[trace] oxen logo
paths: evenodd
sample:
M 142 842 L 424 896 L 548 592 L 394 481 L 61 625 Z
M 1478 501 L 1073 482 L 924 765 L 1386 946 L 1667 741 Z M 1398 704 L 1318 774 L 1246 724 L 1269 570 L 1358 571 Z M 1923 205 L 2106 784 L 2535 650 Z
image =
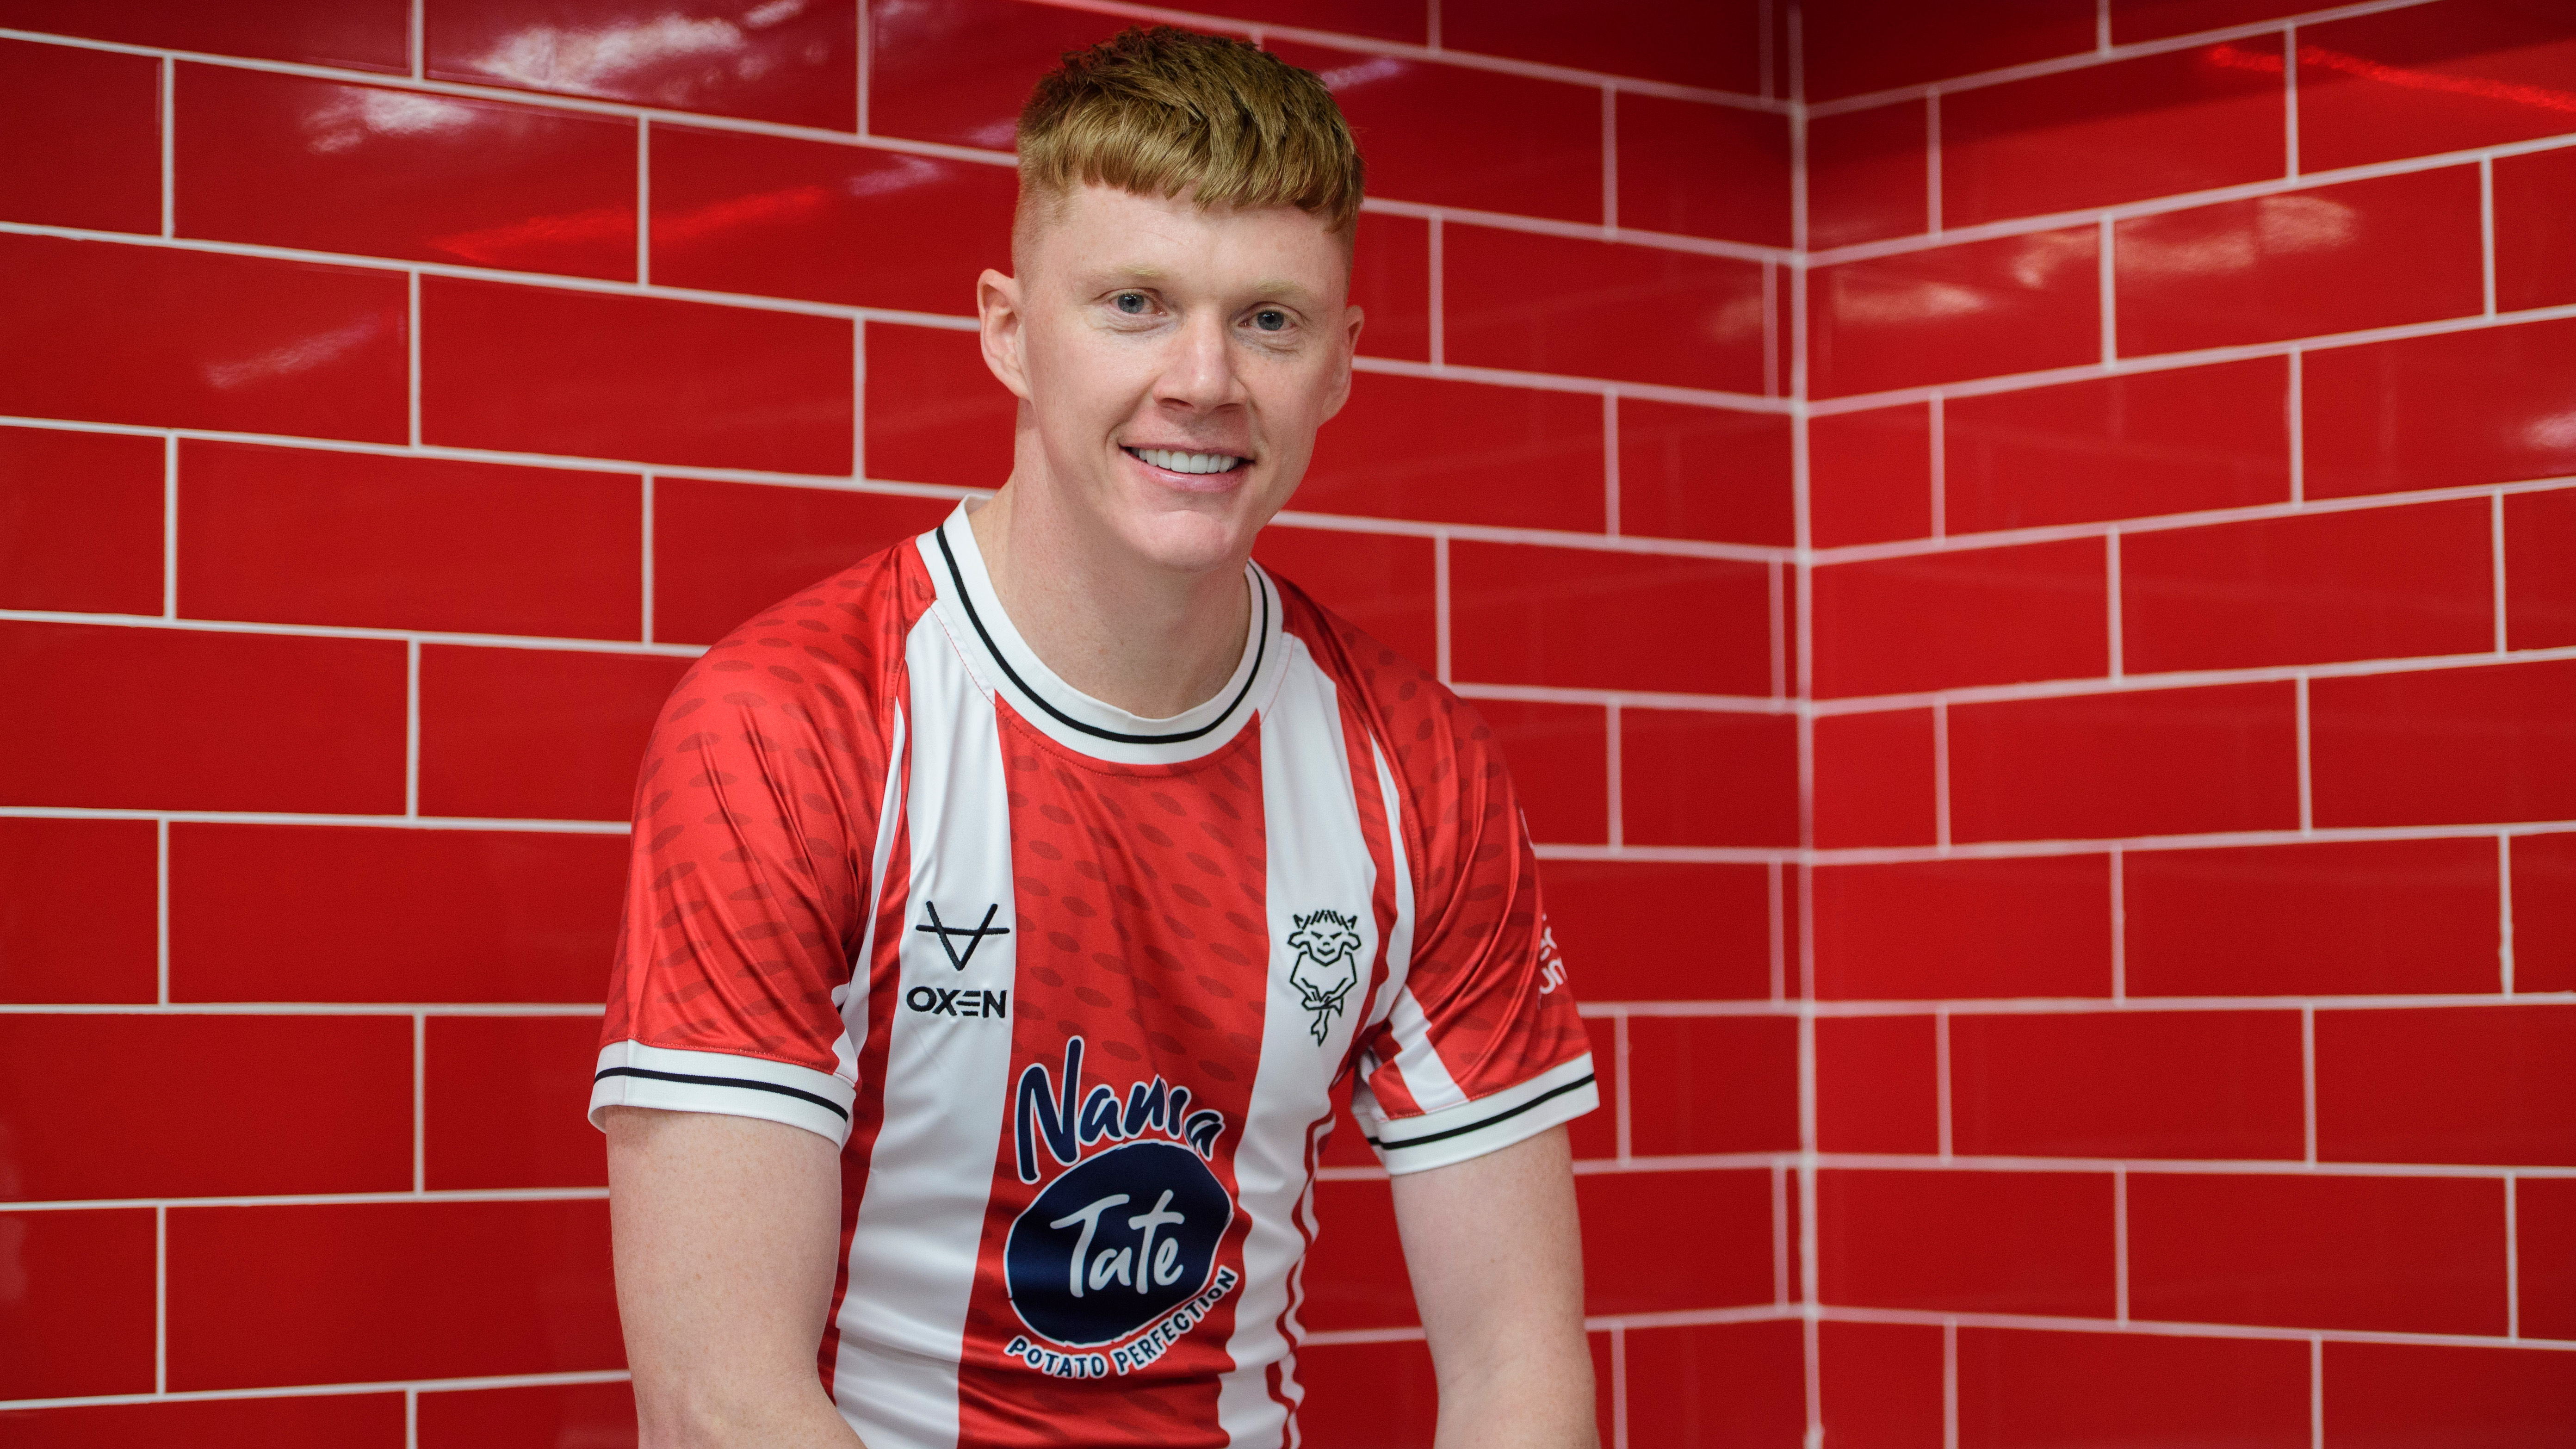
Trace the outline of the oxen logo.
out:
M 1359 957 L 1364 945 L 1357 918 L 1327 909 L 1292 917 L 1296 929 L 1286 940 L 1298 955 L 1289 980 L 1301 990 L 1301 1007 L 1313 1013 L 1312 1032 L 1317 1043 L 1322 1045 L 1331 1030 L 1332 1018 L 1344 1010 L 1347 997 L 1359 981 Z

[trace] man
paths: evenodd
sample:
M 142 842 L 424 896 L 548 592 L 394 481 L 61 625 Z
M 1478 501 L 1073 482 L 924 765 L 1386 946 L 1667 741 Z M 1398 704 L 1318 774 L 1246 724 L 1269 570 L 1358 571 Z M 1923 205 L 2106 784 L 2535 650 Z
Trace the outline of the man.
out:
M 1391 1174 L 1401 1238 L 1439 1380 L 1442 1446 L 1588 1449 L 1595 1441 L 1565 1120 L 1596 1105 L 1590 1057 L 1540 910 L 1534 861 L 1489 731 L 1432 678 L 1247 561 L 1256 532 L 1292 495 L 1321 426 L 1345 400 L 1361 317 L 1346 295 L 1362 167 L 1338 112 L 1317 79 L 1237 42 L 1161 29 L 1128 31 L 1043 80 L 1022 119 L 1014 275 L 979 279 L 984 355 L 1019 400 L 1013 473 L 997 496 L 775 608 L 712 649 L 673 695 L 642 767 L 630 895 L 591 1109 L 608 1132 L 619 1295 L 648 1446 L 1293 1445 L 1298 1297 L 1319 1145 L 1344 1094 Z

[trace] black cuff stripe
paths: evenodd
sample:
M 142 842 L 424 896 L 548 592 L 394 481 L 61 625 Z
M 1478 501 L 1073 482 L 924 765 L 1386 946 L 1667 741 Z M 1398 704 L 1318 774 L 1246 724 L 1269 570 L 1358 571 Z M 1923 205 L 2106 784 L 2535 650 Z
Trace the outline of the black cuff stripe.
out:
M 1364 1138 L 1372 1145 L 1389 1152 L 1420 1146 L 1478 1131 L 1517 1116 L 1559 1096 L 1595 1083 L 1597 1079 L 1593 1073 L 1560 1085 L 1518 1105 L 1476 1122 L 1397 1142 L 1386 1142 L 1374 1137 Z
M 824 1108 L 846 1122 L 850 1112 L 826 1098 L 788 1086 L 756 1080 L 673 1073 L 634 1067 L 613 1067 L 597 1071 L 594 1081 L 616 1076 L 628 1076 L 680 1083 L 761 1090 L 803 1100 Z

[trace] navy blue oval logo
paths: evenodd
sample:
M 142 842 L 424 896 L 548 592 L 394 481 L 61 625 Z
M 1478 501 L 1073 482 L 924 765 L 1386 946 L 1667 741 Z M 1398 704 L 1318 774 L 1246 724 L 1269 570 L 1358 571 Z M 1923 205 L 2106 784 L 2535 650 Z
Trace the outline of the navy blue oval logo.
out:
M 1091 1155 L 1056 1178 L 1016 1219 L 1006 1242 L 1005 1270 L 1013 1307 L 1031 1331 L 1059 1344 L 1083 1348 L 1125 1339 L 1190 1298 L 1209 1280 L 1220 1240 L 1232 1217 L 1233 1203 L 1209 1167 L 1190 1148 L 1171 1142 L 1145 1141 L 1125 1144 Z

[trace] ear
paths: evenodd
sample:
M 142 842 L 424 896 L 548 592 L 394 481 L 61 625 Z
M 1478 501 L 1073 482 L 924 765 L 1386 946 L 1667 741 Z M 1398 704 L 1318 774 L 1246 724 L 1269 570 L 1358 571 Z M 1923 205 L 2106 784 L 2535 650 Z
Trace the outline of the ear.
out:
M 988 268 L 977 278 L 977 300 L 981 349 L 988 367 L 1002 384 L 1023 401 L 1031 400 L 1025 361 L 1025 318 L 1020 280 Z
M 1345 327 L 1338 346 L 1331 393 L 1321 421 L 1328 421 L 1338 413 L 1346 403 L 1350 392 L 1356 343 L 1361 333 L 1365 319 L 1364 311 L 1356 305 L 1345 306 Z

